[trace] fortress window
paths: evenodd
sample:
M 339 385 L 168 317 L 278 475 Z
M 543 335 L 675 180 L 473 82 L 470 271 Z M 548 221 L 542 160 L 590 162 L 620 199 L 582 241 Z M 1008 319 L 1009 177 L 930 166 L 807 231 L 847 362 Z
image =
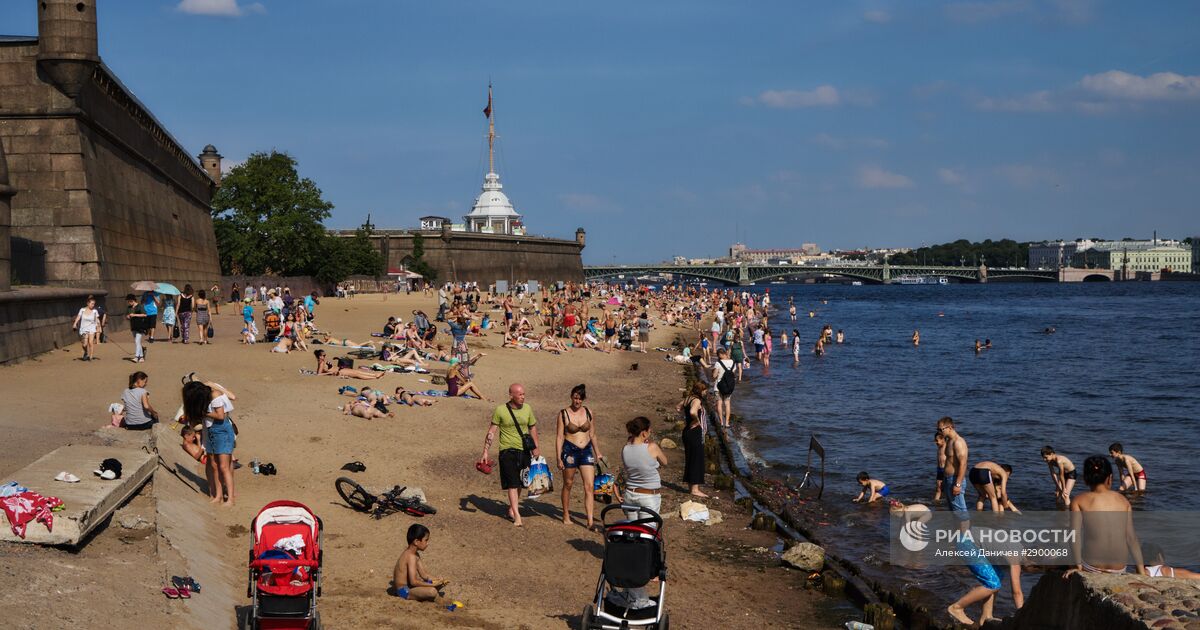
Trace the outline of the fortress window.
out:
M 82 12 L 86 9 L 84 3 L 80 2 L 75 5 L 75 7 L 78 12 Z

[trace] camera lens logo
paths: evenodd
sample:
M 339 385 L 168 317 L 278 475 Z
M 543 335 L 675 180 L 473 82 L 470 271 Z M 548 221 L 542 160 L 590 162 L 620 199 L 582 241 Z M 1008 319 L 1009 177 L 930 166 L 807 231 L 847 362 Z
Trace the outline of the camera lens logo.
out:
M 930 536 L 928 525 L 924 522 L 918 520 L 914 520 L 906 523 L 901 529 L 899 535 L 899 539 L 903 547 L 907 550 L 913 552 L 919 552 L 925 549 L 930 543 Z

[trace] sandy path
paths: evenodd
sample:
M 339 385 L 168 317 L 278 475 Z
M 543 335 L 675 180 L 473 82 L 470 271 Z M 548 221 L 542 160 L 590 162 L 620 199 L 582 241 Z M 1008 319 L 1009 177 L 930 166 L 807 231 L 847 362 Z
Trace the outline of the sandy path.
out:
M 325 590 L 320 606 L 329 627 L 427 627 L 562 628 L 572 626 L 595 588 L 603 539 L 580 525 L 563 526 L 557 493 L 526 504 L 526 528 L 516 529 L 502 517 L 505 506 L 497 477 L 473 470 L 494 403 L 441 399 L 433 409 L 394 407 L 397 418 L 369 421 L 341 415 L 337 387 L 352 381 L 299 375 L 298 368 L 312 368 L 312 354 L 276 355 L 263 344 L 245 348 L 235 341 L 240 319 L 228 308 L 216 320 L 220 333 L 211 347 L 155 343 L 143 368 L 151 375 L 152 401 L 169 414 L 179 405 L 179 376 L 193 370 L 237 392 L 238 458 L 275 463 L 278 476 L 253 476 L 246 467 L 237 473 L 238 502 L 234 508 L 214 509 L 215 526 L 226 532 L 222 558 L 240 582 L 249 540 L 244 528 L 260 507 L 273 499 L 290 498 L 311 506 L 325 521 Z M 669 609 L 677 627 L 809 627 L 815 596 L 799 592 L 803 577 L 783 569 L 763 548 L 774 544 L 775 536 L 743 529 L 748 518 L 725 500 L 726 523 L 711 527 L 668 519 Z M 647 414 L 657 430 L 670 431 L 658 408 L 673 407 L 681 392 L 680 368 L 662 360 L 662 354 L 575 352 L 560 357 L 498 348 L 498 334 L 470 339 L 471 347 L 489 353 L 475 369 L 475 380 L 487 396 L 503 401 L 509 382 L 524 382 L 547 445 L 553 445 L 553 420 L 573 384 L 586 383 L 604 451 L 617 462 L 626 419 Z M 99 351 L 102 360 L 91 364 L 71 360 L 76 354 L 60 352 L 0 371 L 0 393 L 8 402 L 0 429 L 14 438 L 0 442 L 0 470 L 12 471 L 68 440 L 91 440 L 90 432 L 105 421 L 105 406 L 118 397 L 134 365 L 120 360 L 112 343 Z M 431 571 L 455 581 L 448 594 L 467 603 L 466 610 L 452 613 L 386 596 L 385 590 L 412 517 L 397 514 L 378 521 L 343 507 L 332 486 L 344 462 L 362 460 L 368 470 L 353 476 L 368 487 L 420 486 L 439 513 L 421 520 L 434 532 L 425 562 Z M 433 312 L 433 299 L 414 296 L 361 296 L 351 300 L 325 299 L 317 312 L 321 328 L 359 340 L 380 327 L 390 313 L 410 320 L 413 307 Z M 375 383 L 387 392 L 398 384 L 425 390 L 427 376 L 390 374 Z M 664 478 L 678 488 L 683 451 L 675 450 Z M 675 335 L 670 330 L 655 330 L 654 345 L 664 345 Z M 683 495 L 667 491 L 664 512 L 676 508 Z M 578 486 L 573 513 L 583 520 Z M 118 343 L 131 348 L 127 334 L 118 334 Z

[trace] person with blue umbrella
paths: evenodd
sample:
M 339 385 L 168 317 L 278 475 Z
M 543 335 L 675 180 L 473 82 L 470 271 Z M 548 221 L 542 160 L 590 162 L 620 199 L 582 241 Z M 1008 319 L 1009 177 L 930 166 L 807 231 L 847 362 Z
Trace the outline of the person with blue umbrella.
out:
M 176 297 L 180 292 L 174 285 L 167 283 L 157 283 L 157 291 L 162 297 L 163 302 L 161 316 L 161 322 L 166 328 L 168 340 L 173 344 L 175 337 L 179 334 L 176 330 L 177 324 Z

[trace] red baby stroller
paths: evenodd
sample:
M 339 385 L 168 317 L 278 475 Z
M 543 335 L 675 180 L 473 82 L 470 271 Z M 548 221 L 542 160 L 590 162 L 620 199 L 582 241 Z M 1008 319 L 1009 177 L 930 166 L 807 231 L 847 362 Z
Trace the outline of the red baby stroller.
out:
M 309 508 L 298 502 L 282 500 L 267 504 L 251 522 L 252 548 L 249 553 L 248 586 L 247 595 L 253 602 L 243 628 L 251 630 L 287 629 L 292 630 L 320 630 L 321 625 L 315 602 L 321 593 L 321 572 L 322 556 L 321 543 L 322 521 Z
M 605 543 L 603 563 L 593 602 L 584 609 L 580 625 L 583 630 L 669 630 L 669 617 L 666 611 L 665 591 L 667 576 L 665 549 L 661 533 L 663 522 L 661 516 L 648 508 L 630 505 L 609 505 L 601 511 L 600 520 L 604 527 Z M 605 517 L 616 510 L 620 514 L 624 509 L 639 510 L 647 516 L 631 520 L 622 520 L 609 524 Z M 657 594 L 647 594 L 645 588 L 654 577 L 659 579 Z

